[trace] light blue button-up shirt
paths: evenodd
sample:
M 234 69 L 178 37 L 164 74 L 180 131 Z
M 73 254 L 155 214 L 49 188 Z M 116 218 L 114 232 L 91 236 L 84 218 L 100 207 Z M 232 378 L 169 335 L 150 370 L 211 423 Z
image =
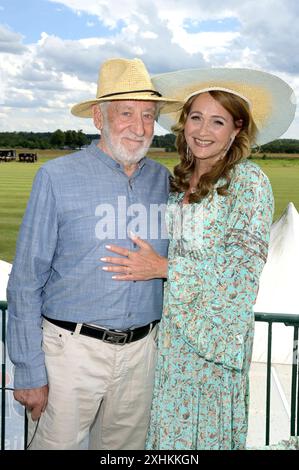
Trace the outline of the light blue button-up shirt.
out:
M 144 158 L 133 175 L 129 178 L 118 163 L 100 150 L 94 141 L 87 149 L 48 162 L 37 173 L 20 231 L 15 258 L 8 285 L 7 295 L 9 308 L 8 333 L 8 347 L 10 356 L 15 366 L 15 388 L 36 388 L 47 383 L 43 352 L 41 348 L 42 335 L 41 330 L 42 315 L 60 320 L 98 324 L 104 327 L 122 330 L 142 326 L 161 317 L 163 280 L 159 279 L 131 282 L 113 280 L 111 273 L 101 270 L 104 265 L 99 259 L 110 254 L 104 246 L 108 244 L 115 244 L 132 250 L 136 248 L 126 232 L 130 229 L 148 241 L 159 254 L 167 256 L 168 241 L 164 223 L 164 212 L 168 195 L 169 171 L 155 161 Z

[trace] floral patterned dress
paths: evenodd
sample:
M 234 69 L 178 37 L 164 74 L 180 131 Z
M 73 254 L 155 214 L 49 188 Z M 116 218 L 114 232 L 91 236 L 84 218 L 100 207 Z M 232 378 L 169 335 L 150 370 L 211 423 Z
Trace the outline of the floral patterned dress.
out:
M 183 205 L 184 193 L 174 193 L 170 195 L 167 212 L 167 222 L 170 240 L 168 281 L 165 286 L 164 308 L 158 340 L 158 356 L 150 425 L 146 445 L 147 449 L 245 449 L 248 421 L 248 376 L 251 359 L 254 330 L 254 318 L 253 307 L 257 294 L 260 274 L 266 261 L 270 229 L 273 212 L 273 197 L 269 180 L 258 166 L 248 161 L 243 161 L 234 167 L 228 196 L 217 195 L 216 187 L 223 184 L 221 178 L 216 185 L 212 195 L 203 199 L 200 203 Z

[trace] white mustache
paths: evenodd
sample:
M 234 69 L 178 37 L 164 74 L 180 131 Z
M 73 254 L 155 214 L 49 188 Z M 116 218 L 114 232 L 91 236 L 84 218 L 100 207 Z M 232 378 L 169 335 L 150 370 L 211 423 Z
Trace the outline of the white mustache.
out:
M 140 139 L 133 138 L 128 136 L 126 136 L 124 137 L 132 141 L 137 142 L 145 142 L 145 139 L 144 138 Z

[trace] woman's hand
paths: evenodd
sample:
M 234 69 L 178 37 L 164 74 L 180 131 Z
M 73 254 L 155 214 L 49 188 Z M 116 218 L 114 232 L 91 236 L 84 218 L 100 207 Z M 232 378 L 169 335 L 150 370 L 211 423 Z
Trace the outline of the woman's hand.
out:
M 113 279 L 118 280 L 132 281 L 143 280 L 147 280 L 157 278 L 167 278 L 168 263 L 167 258 L 165 258 L 156 253 L 149 243 L 145 242 L 135 235 L 131 233 L 131 238 L 135 244 L 139 247 L 139 251 L 133 251 L 114 245 L 106 245 L 107 249 L 112 252 L 122 256 L 123 257 L 107 257 L 101 258 L 101 261 L 113 264 L 113 266 L 104 266 L 102 269 L 106 271 L 119 274 L 112 276 Z

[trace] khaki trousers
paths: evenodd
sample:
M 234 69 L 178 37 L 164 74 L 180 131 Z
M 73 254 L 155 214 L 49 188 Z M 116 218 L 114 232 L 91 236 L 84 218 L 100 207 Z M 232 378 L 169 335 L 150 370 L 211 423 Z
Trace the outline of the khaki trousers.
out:
M 45 320 L 43 326 L 43 342 L 49 386 L 48 405 L 38 424 L 29 418 L 29 426 L 28 443 L 33 439 L 29 449 L 35 450 L 50 449 L 79 449 L 89 439 L 89 449 L 118 450 L 128 450 L 143 449 L 147 432 L 152 395 L 155 363 L 157 326 L 145 338 L 129 344 L 121 345 L 108 344 L 101 340 L 88 337 L 79 334 L 80 325 L 73 334 Z

